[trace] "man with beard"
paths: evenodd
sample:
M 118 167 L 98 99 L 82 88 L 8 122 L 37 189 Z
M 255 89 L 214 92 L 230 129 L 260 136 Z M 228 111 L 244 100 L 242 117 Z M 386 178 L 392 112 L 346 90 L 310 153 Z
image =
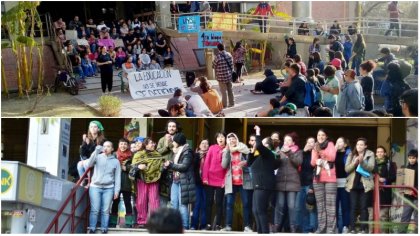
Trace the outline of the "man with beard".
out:
M 174 120 L 169 120 L 167 123 L 167 128 L 166 133 L 158 142 L 156 150 L 160 153 L 165 160 L 173 161 L 173 138 L 176 133 L 180 132 L 180 127 L 178 123 Z M 172 171 L 165 169 L 162 173 L 160 180 L 160 206 L 167 206 L 170 196 L 170 189 L 172 182 Z

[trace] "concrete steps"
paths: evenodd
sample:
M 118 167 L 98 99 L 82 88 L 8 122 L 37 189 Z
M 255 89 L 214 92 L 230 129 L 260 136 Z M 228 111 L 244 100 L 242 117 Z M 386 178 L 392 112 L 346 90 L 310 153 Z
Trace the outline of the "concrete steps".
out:
M 147 229 L 143 229 L 125 228 L 110 228 L 108 232 L 110 234 L 146 234 L 148 233 Z M 188 234 L 255 234 L 258 232 L 244 233 L 246 232 L 233 231 L 227 232 L 215 231 L 195 230 L 187 230 L 183 233 Z M 98 229 L 96 233 L 100 233 L 100 229 L 99 231 Z

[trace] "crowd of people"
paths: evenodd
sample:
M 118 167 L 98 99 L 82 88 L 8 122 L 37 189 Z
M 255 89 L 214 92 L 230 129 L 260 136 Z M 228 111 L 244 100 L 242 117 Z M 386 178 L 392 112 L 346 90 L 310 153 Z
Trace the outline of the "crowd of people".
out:
M 58 41 L 65 50 L 74 71 L 78 75 L 80 87 L 84 87 L 85 78 L 95 76 L 100 70 L 103 94 L 108 87 L 108 94 L 112 89 L 112 85 L 113 71 L 119 70 L 123 70 L 123 78 L 127 85 L 127 73 L 134 71 L 160 69 L 165 67 L 174 65 L 174 54 L 168 42 L 162 33 L 157 32 L 156 25 L 151 19 L 146 22 L 140 22 L 138 18 L 132 19 L 121 19 L 115 22 L 108 22 L 100 21 L 97 25 L 92 18 L 85 25 L 80 21 L 78 16 L 75 16 L 73 20 L 68 23 L 68 27 L 61 17 L 54 24 Z M 65 29 L 70 30 L 74 30 L 76 37 L 70 40 L 66 40 Z
M 256 231 L 260 233 L 280 232 L 351 233 L 368 233 L 370 226 L 368 222 L 371 217 L 368 208 L 372 207 L 372 191 L 374 187 L 374 175 L 378 174 L 381 185 L 391 185 L 396 179 L 396 166 L 384 147 L 379 146 L 371 150 L 368 140 L 362 137 L 358 138 L 353 149 L 347 137 L 339 137 L 334 141 L 326 129 L 321 129 L 312 137 L 306 137 L 305 147 L 299 147 L 299 135 L 294 132 L 282 135 L 278 132 L 274 132 L 268 137 L 261 137 L 261 127 L 254 126 L 255 133 L 249 136 L 248 145 L 242 142 L 235 133 L 218 132 L 213 139 L 202 139 L 196 149 L 189 145 L 180 125 L 174 120 L 168 120 L 164 137 L 155 140 L 149 137 L 137 137 L 131 143 L 125 138 L 120 138 L 116 153 L 111 142 L 107 141 L 104 133 L 105 129 L 99 121 L 90 121 L 88 133 L 82 137 L 80 167 L 94 167 L 94 173 L 89 186 L 91 209 L 89 220 L 89 232 L 94 233 L 99 215 L 101 215 L 101 232 L 106 233 L 109 227 L 115 227 L 118 223 L 118 204 L 122 195 L 126 210 L 125 223 L 127 227 L 144 228 L 158 223 L 154 212 L 161 208 L 169 207 L 177 210 L 181 216 L 183 229 L 233 231 L 235 214 L 235 207 L 242 206 L 241 230 L 248 232 Z M 414 191 L 406 191 L 404 197 L 413 204 L 404 204 L 401 222 L 398 229 L 400 233 L 406 232 L 413 216 L 417 223 L 417 196 Z M 389 233 L 390 206 L 393 196 L 391 189 L 383 189 L 379 192 L 381 203 L 385 205 L 381 208 L 382 233 Z M 407 168 L 415 171 L 415 188 L 417 188 L 417 150 L 409 150 Z M 242 204 L 235 204 L 235 194 L 240 194 Z M 148 215 L 155 220 L 148 222 Z M 168 210 L 158 210 L 170 214 Z M 80 175 L 87 169 L 81 170 Z

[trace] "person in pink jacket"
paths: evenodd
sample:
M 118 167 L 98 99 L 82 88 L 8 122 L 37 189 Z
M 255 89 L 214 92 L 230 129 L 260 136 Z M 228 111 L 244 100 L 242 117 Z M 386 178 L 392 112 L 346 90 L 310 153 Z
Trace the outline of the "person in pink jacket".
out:
M 215 137 L 216 137 L 216 143 L 210 147 L 206 156 L 205 162 L 203 168 L 202 177 L 205 190 L 206 194 L 206 219 L 207 223 L 206 230 L 221 230 L 221 224 L 223 208 L 224 192 L 225 179 L 226 171 L 222 166 L 222 156 L 226 146 L 226 136 L 223 132 L 218 132 Z M 215 205 L 216 203 L 216 225 L 212 226 L 213 219 L 212 214 L 212 209 L 214 202 L 214 198 L 216 198 Z
M 336 224 L 336 198 L 337 188 L 335 167 L 336 149 L 334 143 L 328 139 L 326 132 L 322 129 L 320 129 L 317 134 L 317 140 L 315 147 L 312 151 L 311 165 L 315 167 L 315 175 L 313 183 L 318 213 L 318 230 L 314 233 L 322 233 L 335 234 Z

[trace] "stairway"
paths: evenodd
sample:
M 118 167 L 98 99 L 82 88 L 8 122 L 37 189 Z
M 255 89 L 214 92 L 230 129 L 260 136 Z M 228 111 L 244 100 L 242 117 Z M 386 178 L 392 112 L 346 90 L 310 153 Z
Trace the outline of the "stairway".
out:
M 92 77 L 87 77 L 85 78 L 86 82 L 85 87 L 87 88 L 81 89 L 79 90 L 79 94 L 82 95 L 93 93 L 95 93 L 99 91 L 101 91 L 101 79 L 100 74 L 99 72 L 96 76 Z M 121 72 L 121 70 L 115 71 L 114 69 L 113 78 L 113 87 L 112 91 L 120 91 L 121 87 L 121 80 L 119 75 Z

